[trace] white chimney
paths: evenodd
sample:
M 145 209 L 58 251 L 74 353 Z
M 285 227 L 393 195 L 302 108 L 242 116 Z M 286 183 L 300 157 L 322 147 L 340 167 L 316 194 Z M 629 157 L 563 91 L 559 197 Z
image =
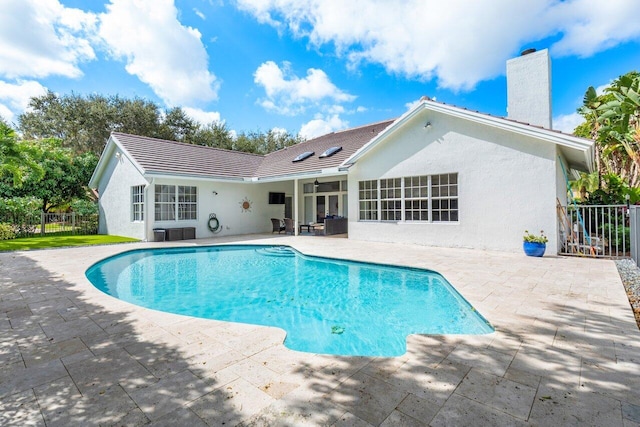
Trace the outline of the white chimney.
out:
M 529 49 L 522 52 L 521 56 L 507 61 L 507 118 L 551 129 L 552 123 L 551 90 L 551 66 L 549 54 L 547 49 L 539 51 Z

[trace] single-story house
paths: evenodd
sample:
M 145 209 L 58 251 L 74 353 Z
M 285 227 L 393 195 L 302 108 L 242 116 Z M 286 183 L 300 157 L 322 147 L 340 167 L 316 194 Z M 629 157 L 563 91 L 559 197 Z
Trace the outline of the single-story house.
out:
M 271 232 L 271 218 L 293 218 L 297 235 L 302 224 L 323 222 L 326 216 L 347 218 L 350 239 L 514 251 L 521 250 L 523 230 L 544 231 L 550 239 L 546 252 L 553 255 L 558 246 L 556 201 L 566 204 L 566 172 L 593 170 L 593 141 L 551 130 L 550 64 L 546 49 L 517 57 L 507 62 L 508 98 L 508 118 L 497 117 L 438 102 L 425 97 L 399 118 L 332 133 L 263 156 L 118 133 L 111 135 L 89 184 L 99 192 L 100 218 L 99 232 L 152 240 L 155 229 L 194 227 L 196 237 Z

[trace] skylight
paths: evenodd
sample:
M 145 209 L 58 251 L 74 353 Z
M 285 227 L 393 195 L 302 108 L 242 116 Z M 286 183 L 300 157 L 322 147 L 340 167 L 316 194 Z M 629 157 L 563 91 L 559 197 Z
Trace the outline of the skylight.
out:
M 302 161 L 315 154 L 315 153 L 311 151 L 307 151 L 299 155 L 294 159 L 293 158 L 292 162 L 298 162 Z
M 320 158 L 324 158 L 329 157 L 342 150 L 342 147 L 335 146 L 333 147 L 332 147 L 323 152 L 319 157 Z

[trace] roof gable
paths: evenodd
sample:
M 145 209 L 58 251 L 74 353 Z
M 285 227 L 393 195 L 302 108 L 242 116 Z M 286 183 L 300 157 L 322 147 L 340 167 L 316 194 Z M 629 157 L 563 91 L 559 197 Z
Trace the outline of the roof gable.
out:
M 546 142 L 556 144 L 560 149 L 572 169 L 583 171 L 592 171 L 594 167 L 594 141 L 555 131 L 505 118 L 490 115 L 433 101 L 428 98 L 423 97 L 418 104 L 390 125 L 346 160 L 345 164 L 354 163 L 364 156 L 374 147 L 387 139 L 418 114 L 426 110 L 440 113 L 515 133 L 528 136 Z

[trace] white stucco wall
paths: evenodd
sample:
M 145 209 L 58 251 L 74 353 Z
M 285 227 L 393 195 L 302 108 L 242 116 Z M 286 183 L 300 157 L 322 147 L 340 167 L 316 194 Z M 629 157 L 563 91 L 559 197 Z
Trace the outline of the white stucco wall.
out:
M 110 145 L 103 156 L 107 163 L 104 172 L 100 178 L 98 187 L 100 216 L 98 233 L 123 236 L 144 240 L 145 236 L 144 222 L 132 222 L 131 199 L 131 186 L 144 185 L 148 183 L 126 156 L 115 157 L 116 145 Z
M 515 251 L 522 251 L 522 236 L 525 229 L 537 233 L 543 229 L 551 241 L 547 246 L 548 254 L 556 252 L 556 220 L 557 174 L 555 145 L 438 113 L 423 111 L 408 122 L 387 140 L 380 143 L 351 168 L 349 174 L 349 239 L 409 243 L 447 247 L 466 247 Z M 458 173 L 459 190 L 459 222 L 453 223 L 400 222 L 371 222 L 358 220 L 358 182 L 363 180 L 437 174 Z M 433 124 L 429 130 L 423 126 L 428 120 Z
M 230 235 L 238 235 L 256 233 L 269 232 L 273 229 L 270 218 L 284 218 L 284 205 L 274 205 L 268 204 L 268 192 L 276 192 L 293 193 L 293 186 L 291 182 L 258 183 L 246 182 L 230 182 L 177 178 L 155 178 L 149 192 L 149 217 L 147 235 L 149 240 L 153 240 L 153 228 L 190 227 L 196 227 L 196 238 Z M 155 221 L 153 216 L 154 210 L 153 203 L 154 191 L 153 187 L 160 184 L 194 186 L 198 188 L 198 220 Z M 208 229 L 208 221 L 210 213 L 215 213 L 222 227 L 221 231 L 215 234 Z M 250 201 L 252 207 L 246 211 L 242 209 L 242 202 L 246 199 Z
M 507 110 L 509 118 L 550 129 L 552 125 L 551 63 L 548 49 L 539 51 L 508 60 L 506 65 L 507 81 Z

